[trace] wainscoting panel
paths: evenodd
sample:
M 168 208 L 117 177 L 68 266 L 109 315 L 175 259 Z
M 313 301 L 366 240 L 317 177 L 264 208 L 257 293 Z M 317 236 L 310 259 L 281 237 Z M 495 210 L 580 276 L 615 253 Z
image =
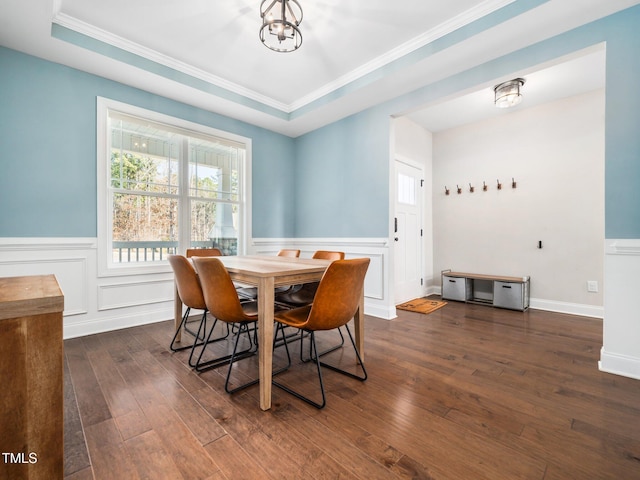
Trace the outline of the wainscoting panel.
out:
M 65 239 L 0 239 L 0 275 L 4 277 L 43 275 L 54 274 L 64 294 L 64 317 L 87 314 L 90 308 L 88 287 L 89 283 L 89 262 L 95 247 L 95 239 L 74 239 L 70 242 Z
M 604 299 L 605 310 L 603 334 L 603 344 L 599 366 L 600 370 L 633 378 L 640 379 L 640 323 L 638 319 L 638 305 L 637 298 L 640 291 L 640 239 L 606 239 L 605 244 L 605 253 L 604 276 L 605 280 Z
M 166 279 L 131 281 L 111 282 L 107 284 L 102 284 L 98 286 L 98 311 L 117 309 L 142 305 L 165 302 L 169 299 L 173 298 L 174 286 L 173 276 Z
M 312 238 L 307 239 L 254 239 L 250 247 L 250 254 L 257 254 L 276 255 L 279 250 L 284 248 L 299 249 L 302 257 L 311 257 L 316 250 L 340 251 L 345 252 L 345 258 L 369 257 L 371 261 L 365 280 L 365 314 L 387 319 L 395 318 L 396 314 L 393 299 L 389 293 L 389 247 L 387 238 Z

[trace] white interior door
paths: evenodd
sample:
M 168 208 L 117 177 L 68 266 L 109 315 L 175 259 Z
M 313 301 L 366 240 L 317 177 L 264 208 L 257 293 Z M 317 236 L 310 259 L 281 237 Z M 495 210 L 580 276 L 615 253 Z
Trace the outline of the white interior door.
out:
M 396 189 L 394 235 L 394 269 L 395 300 L 396 304 L 401 303 L 422 296 L 422 220 L 423 216 L 422 205 L 423 168 L 396 159 Z

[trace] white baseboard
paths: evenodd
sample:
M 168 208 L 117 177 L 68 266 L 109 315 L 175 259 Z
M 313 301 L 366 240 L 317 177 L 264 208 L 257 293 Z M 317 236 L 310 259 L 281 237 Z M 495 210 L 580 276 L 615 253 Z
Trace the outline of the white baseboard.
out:
M 604 307 L 600 306 L 580 304 L 541 299 L 531 298 L 530 301 L 530 308 L 560 313 L 589 317 L 604 318 Z
M 580 316 L 600 318 L 604 318 L 604 307 L 600 306 L 588 305 L 565 302 L 561 302 L 550 300 L 530 298 L 530 308 L 535 309 L 554 312 L 558 313 L 562 313 Z M 430 287 L 428 291 L 432 294 L 441 295 L 441 287 L 438 286 L 434 287 Z
M 79 337 L 137 326 L 173 319 L 173 302 L 168 306 L 161 306 L 153 309 L 147 308 L 144 311 L 136 313 L 116 312 L 109 316 L 88 318 L 81 322 L 69 323 L 65 323 L 63 330 L 63 338 L 66 339 Z
M 606 352 L 603 346 L 601 350 L 601 359 L 598 363 L 599 369 L 604 372 L 628 377 L 640 380 L 640 358 L 635 358 Z

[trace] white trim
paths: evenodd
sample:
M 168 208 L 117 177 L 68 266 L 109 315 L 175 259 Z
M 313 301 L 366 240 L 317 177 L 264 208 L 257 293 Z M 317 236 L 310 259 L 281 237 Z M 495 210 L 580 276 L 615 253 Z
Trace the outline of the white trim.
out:
M 434 41 L 499 9 L 514 2 L 516 0 L 486 0 L 480 4 L 454 17 L 432 29 L 379 56 L 305 96 L 293 102 L 289 107 L 289 112 L 294 111 L 379 69 Z
M 605 255 L 640 255 L 640 239 L 607 239 L 605 247 Z
M 142 312 L 128 313 L 119 312 L 107 317 L 94 318 L 90 318 L 84 321 L 71 324 L 65 324 L 63 328 L 63 337 L 66 339 L 79 337 L 126 328 L 169 320 L 173 318 L 173 305 L 169 306 L 160 306 L 155 309 L 146 309 Z
M 220 77 L 164 54 L 114 34 L 64 13 L 58 11 L 53 14 L 52 22 L 60 26 L 133 54 L 188 75 L 242 96 L 287 113 L 291 112 L 288 105 Z
M 636 299 L 640 281 L 640 239 L 605 239 L 604 280 L 605 288 L 604 293 L 605 315 L 603 329 L 603 343 L 599 368 L 603 371 L 633 378 L 640 379 L 640 347 L 637 340 L 640 335 L 640 325 L 637 320 L 638 316 Z
M 598 367 L 600 371 L 632 378 L 640 380 L 640 359 L 623 355 L 607 352 L 603 346 L 601 352 L 601 359 L 598 363 Z
M 119 309 L 161 303 L 173 300 L 174 283 L 173 274 L 165 278 L 161 278 L 150 280 L 144 279 L 138 280 L 116 281 L 108 283 L 103 283 L 98 286 L 97 301 L 97 310 L 101 311 Z M 151 292 L 151 294 L 134 300 L 123 301 L 123 295 L 118 294 L 134 288 Z M 115 292 L 112 298 L 118 301 L 108 301 L 107 296 L 110 291 Z
M 281 248 L 293 248 L 301 250 L 301 257 L 311 257 L 316 250 L 335 250 L 345 252 L 345 258 L 367 257 L 371 259 L 365 282 L 365 314 L 385 319 L 391 319 L 396 317 L 395 306 L 392 298 L 389 294 L 389 280 L 390 276 L 389 257 L 389 238 L 259 238 L 252 241 L 250 254 L 276 254 Z
M 600 318 L 600 319 L 604 318 L 604 307 L 595 305 L 580 304 L 543 299 L 534 298 L 530 298 L 530 304 L 529 308 L 540 310 L 586 317 Z M 432 295 L 441 295 L 441 286 L 429 287 L 427 294 Z
M 604 307 L 595 305 L 580 304 L 550 300 L 531 298 L 530 301 L 530 308 L 541 310 L 587 317 L 604 318 Z
M 326 246 L 355 246 L 381 248 L 388 246 L 389 242 L 388 238 L 378 237 L 370 238 L 256 238 L 252 239 L 251 243 L 254 248 L 268 248 L 273 251 L 293 245 L 303 247 Z
M 0 266 L 4 276 L 17 276 L 41 274 L 55 274 L 65 296 L 64 327 L 64 338 L 70 338 L 173 319 L 173 277 L 170 271 L 162 274 L 128 275 L 99 277 L 97 264 L 98 240 L 94 238 L 0 238 Z M 345 251 L 348 258 L 367 256 L 372 259 L 365 285 L 365 314 L 390 319 L 395 317 L 395 307 L 389 298 L 387 285 L 388 257 L 387 239 L 381 238 L 349 239 L 258 239 L 248 246 L 266 253 L 277 252 L 278 248 L 293 247 L 303 250 L 302 256 L 310 257 L 315 250 L 326 249 Z
M 75 237 L 71 238 L 49 237 L 0 237 L 0 251 L 4 250 L 13 251 L 31 251 L 47 249 L 48 250 L 71 250 L 81 248 L 96 249 L 96 238 L 88 237 Z
M 289 114 L 385 66 L 430 43 L 514 2 L 516 0 L 486 0 L 478 5 L 421 34 L 372 60 L 345 74 L 289 104 L 284 103 L 237 84 L 144 46 L 126 39 L 69 15 L 61 12 L 61 1 L 55 1 L 53 7 L 52 22 L 60 26 L 170 68 L 260 103 Z
M 110 242 L 111 220 L 110 210 L 108 206 L 109 198 L 107 186 L 109 171 L 109 133 L 108 116 L 110 110 L 144 119 L 178 129 L 184 130 L 184 134 L 205 135 L 219 138 L 244 145 L 246 158 L 241 162 L 242 192 L 243 197 L 240 203 L 240 223 L 242 227 L 238 233 L 239 248 L 241 252 L 245 250 L 251 234 L 251 208 L 252 142 L 250 138 L 217 129 L 204 125 L 103 97 L 96 97 L 97 123 L 97 203 L 98 277 L 164 273 L 172 272 L 167 262 L 149 262 L 145 264 L 110 264 L 106 253 L 109 249 Z M 184 245 L 184 238 L 179 236 L 180 244 Z

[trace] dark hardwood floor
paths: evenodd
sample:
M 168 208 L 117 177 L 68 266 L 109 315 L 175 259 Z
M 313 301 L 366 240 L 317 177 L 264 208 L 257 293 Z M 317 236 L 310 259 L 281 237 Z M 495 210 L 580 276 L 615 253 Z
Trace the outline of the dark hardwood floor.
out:
M 257 385 L 230 396 L 223 391 L 225 368 L 195 374 L 187 365 L 188 352 L 171 353 L 168 349 L 173 322 L 165 322 L 65 341 L 65 479 L 324 479 L 328 478 L 469 480 L 556 479 L 640 479 L 640 381 L 600 372 L 597 366 L 602 340 L 601 320 L 532 310 L 524 313 L 451 302 L 443 308 L 428 315 L 398 311 L 399 318 L 389 321 L 366 317 L 366 365 L 370 379 L 360 382 L 327 370 L 323 373 L 328 394 L 326 409 L 318 410 L 274 387 L 272 409 L 266 413 L 259 410 Z M 278 379 L 306 389 L 314 366 L 295 364 Z M 256 358 L 243 361 L 235 370 L 241 381 L 257 373 Z M 278 349 L 274 363 L 281 362 L 282 349 Z

